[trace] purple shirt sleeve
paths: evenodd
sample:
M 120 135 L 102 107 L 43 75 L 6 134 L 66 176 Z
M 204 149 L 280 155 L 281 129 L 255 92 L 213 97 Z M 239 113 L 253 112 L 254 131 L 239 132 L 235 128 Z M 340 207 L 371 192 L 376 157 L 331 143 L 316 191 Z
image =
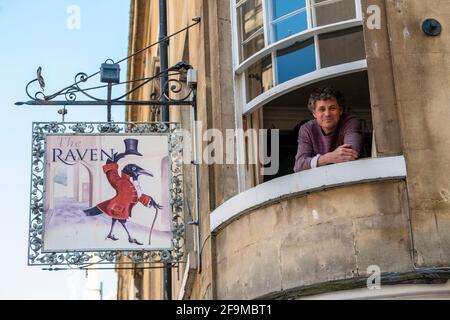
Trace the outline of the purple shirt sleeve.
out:
M 343 144 L 350 144 L 353 150 L 357 151 L 360 157 L 363 147 L 363 138 L 362 134 L 361 123 L 359 119 L 355 117 L 349 117 L 341 129 L 344 135 L 343 140 Z
M 311 138 L 310 133 L 305 125 L 300 127 L 298 138 L 298 144 L 297 153 L 295 159 L 294 172 L 296 172 L 304 170 L 311 169 L 311 159 L 315 156 Z

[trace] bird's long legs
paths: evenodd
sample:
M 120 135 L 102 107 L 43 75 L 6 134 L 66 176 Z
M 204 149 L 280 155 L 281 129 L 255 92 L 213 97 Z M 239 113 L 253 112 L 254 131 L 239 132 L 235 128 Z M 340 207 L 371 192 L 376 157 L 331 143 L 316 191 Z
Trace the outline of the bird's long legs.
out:
M 128 237 L 128 241 L 131 243 L 136 243 L 134 244 L 142 245 L 142 243 L 141 243 L 135 239 L 131 237 L 131 236 L 128 230 L 127 229 L 126 225 L 126 221 L 125 219 L 122 219 L 118 221 L 120 222 L 127 233 Z
M 112 218 L 112 222 L 111 226 L 110 231 L 106 238 L 108 238 L 115 241 L 119 239 L 113 235 L 115 234 L 112 234 L 114 226 L 117 220 L 117 219 Z

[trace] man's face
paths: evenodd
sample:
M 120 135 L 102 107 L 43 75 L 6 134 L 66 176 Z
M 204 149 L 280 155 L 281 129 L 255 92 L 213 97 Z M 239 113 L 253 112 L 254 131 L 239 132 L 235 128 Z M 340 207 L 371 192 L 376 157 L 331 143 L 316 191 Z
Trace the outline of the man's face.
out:
M 315 105 L 313 115 L 317 122 L 324 132 L 326 134 L 333 132 L 336 128 L 343 110 L 342 109 L 337 102 L 336 98 L 325 100 L 319 100 L 315 102 Z

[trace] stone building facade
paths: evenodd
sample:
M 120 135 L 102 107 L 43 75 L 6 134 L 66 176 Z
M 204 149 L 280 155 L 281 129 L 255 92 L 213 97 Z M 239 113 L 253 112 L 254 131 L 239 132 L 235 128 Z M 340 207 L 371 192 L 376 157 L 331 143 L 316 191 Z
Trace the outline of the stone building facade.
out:
M 274 137 L 279 129 L 278 170 L 270 175 L 264 174 L 270 165 L 258 162 L 250 165 L 247 160 L 257 156 L 260 148 L 268 154 L 277 147 L 261 143 L 261 136 L 245 135 L 234 140 L 233 163 L 200 165 L 200 225 L 186 224 L 186 262 L 172 270 L 172 299 L 244 299 L 385 298 L 450 297 L 450 193 L 450 132 L 447 128 L 450 76 L 449 31 L 450 0 L 314 0 L 294 1 L 260 0 L 168 0 L 168 35 L 192 23 L 192 18 L 201 17 L 201 23 L 169 40 L 169 67 L 184 59 L 198 71 L 198 118 L 202 123 L 202 133 L 211 127 L 224 132 L 228 129 L 265 129 Z M 332 165 L 297 173 L 292 172 L 298 123 L 311 118 L 305 104 L 312 89 L 323 84 L 330 84 L 343 91 L 348 107 L 363 120 L 366 157 L 353 162 Z M 158 40 L 158 0 L 131 0 L 129 52 L 135 52 Z M 136 269 L 119 271 L 118 299 L 163 299 L 163 269 Z M 128 61 L 128 79 L 153 75 L 159 67 L 158 50 L 157 45 Z M 185 194 L 186 222 L 193 219 L 195 199 L 192 166 L 185 165 Z M 128 106 L 127 121 L 150 121 L 159 119 L 156 107 L 139 108 Z M 170 118 L 189 130 L 191 121 L 189 108 L 170 106 Z M 437 19 L 442 25 L 442 33 L 437 36 L 425 35 L 421 23 L 428 18 Z M 137 90 L 132 100 L 160 94 L 156 83 Z M 366 283 L 380 272 L 381 289 L 369 290 Z M 201 143 L 204 151 L 210 141 L 205 136 Z

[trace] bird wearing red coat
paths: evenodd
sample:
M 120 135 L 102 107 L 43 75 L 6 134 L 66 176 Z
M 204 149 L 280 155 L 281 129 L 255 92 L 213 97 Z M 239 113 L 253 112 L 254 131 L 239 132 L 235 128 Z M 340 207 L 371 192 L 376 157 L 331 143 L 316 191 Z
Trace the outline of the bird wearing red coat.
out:
M 153 174 L 135 164 L 127 164 L 122 170 L 121 175 L 118 174 L 118 166 L 117 161 L 127 155 L 127 153 L 121 153 L 122 154 L 115 153 L 112 159 L 108 159 L 106 164 L 102 167 L 110 184 L 116 190 L 116 195 L 110 199 L 100 203 L 94 207 L 83 211 L 89 216 L 94 216 L 104 213 L 112 218 L 112 222 L 110 230 L 106 238 L 115 241 L 119 239 L 113 233 L 115 223 L 119 221 L 127 233 L 129 242 L 140 245 L 143 244 L 131 236 L 126 226 L 126 222 L 132 215 L 132 208 L 139 202 L 147 207 L 153 207 L 157 209 L 163 209 L 152 197 L 143 193 L 139 184 L 138 177 L 142 175 L 153 177 Z M 135 153 L 128 153 L 129 154 L 137 154 Z

